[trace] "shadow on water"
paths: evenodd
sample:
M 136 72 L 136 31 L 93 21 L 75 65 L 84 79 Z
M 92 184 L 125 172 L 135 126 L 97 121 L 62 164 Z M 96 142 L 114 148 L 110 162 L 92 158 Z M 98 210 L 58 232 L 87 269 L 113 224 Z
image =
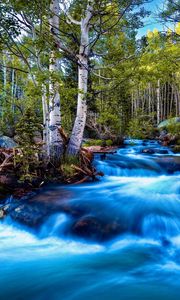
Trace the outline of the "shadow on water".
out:
M 1 268 L 0 285 L 0 299 L 42 299 L 93 300 L 100 299 L 104 300 L 121 299 L 125 300 L 136 299 L 155 299 L 175 300 L 180 298 L 180 288 L 179 283 L 180 267 L 180 157 L 169 150 L 159 146 L 156 141 L 144 142 L 138 141 L 126 141 L 126 147 L 118 150 L 116 154 L 103 157 L 97 155 L 94 162 L 97 168 L 105 173 L 104 178 L 98 182 L 76 186 L 50 186 L 41 195 L 37 195 L 33 200 L 40 203 L 45 203 L 55 207 L 53 213 L 49 216 L 35 233 L 31 230 L 7 218 L 0 225 L 0 264 Z M 142 153 L 145 148 L 153 149 L 152 153 Z

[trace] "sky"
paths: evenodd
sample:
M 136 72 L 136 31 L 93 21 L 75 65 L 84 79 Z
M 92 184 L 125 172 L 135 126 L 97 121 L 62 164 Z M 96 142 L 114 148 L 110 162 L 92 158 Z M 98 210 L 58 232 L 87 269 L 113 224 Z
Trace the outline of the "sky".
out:
M 151 2 L 144 5 L 145 9 L 152 12 L 150 17 L 146 18 L 144 24 L 145 22 L 145 26 L 144 27 L 139 29 L 137 37 L 139 38 L 144 35 L 146 35 L 148 30 L 152 31 L 155 28 L 159 30 L 163 30 L 163 25 L 159 23 L 155 16 L 158 13 L 159 9 L 163 7 L 165 0 L 152 0 Z

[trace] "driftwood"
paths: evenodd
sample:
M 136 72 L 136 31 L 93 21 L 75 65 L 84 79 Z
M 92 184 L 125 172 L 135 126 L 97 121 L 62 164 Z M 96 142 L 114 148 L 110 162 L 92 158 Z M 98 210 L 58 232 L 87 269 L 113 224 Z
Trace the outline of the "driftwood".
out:
M 113 154 L 117 153 L 117 148 L 119 147 L 115 146 L 104 146 L 106 147 L 98 146 L 91 146 L 83 148 L 85 150 L 92 153 L 93 154 L 99 154 L 97 153 L 104 154 Z
M 0 151 L 0 172 L 10 169 L 8 168 L 14 165 L 13 156 L 14 158 L 14 153 L 13 149 L 7 149 L 1 148 Z
M 93 152 L 86 148 L 81 148 L 79 155 L 77 165 L 72 163 L 71 168 L 74 170 L 73 175 L 68 178 L 67 179 L 62 166 L 61 173 L 59 168 L 52 168 L 52 164 L 47 165 L 45 161 L 41 160 L 35 150 L 34 156 L 34 160 L 30 161 L 28 167 L 28 175 L 23 173 L 24 164 L 23 158 L 24 154 L 22 149 L 20 148 L 6 149 L 8 148 L 0 148 L 0 176 L 12 175 L 18 178 L 25 178 L 29 185 L 31 185 L 31 180 L 36 180 L 40 179 L 41 181 L 48 177 L 48 174 L 50 171 L 55 180 L 55 177 L 63 179 L 64 177 L 64 181 L 68 183 L 80 183 L 91 180 L 96 180 L 98 176 L 103 176 L 103 172 L 97 172 L 92 163 L 94 155 Z M 64 142 L 64 157 L 66 160 L 66 149 L 68 144 L 69 138 L 68 136 L 62 128 L 60 128 L 59 132 Z M 104 150 L 100 152 L 100 153 L 104 153 L 106 151 Z M 5 182 L 3 176 L 1 181 Z M 26 170 L 26 164 L 25 166 L 25 172 Z M 37 164 L 35 163 L 37 160 Z
M 81 148 L 80 155 L 80 166 L 72 165 L 72 168 L 77 171 L 78 178 L 82 176 L 82 178 L 74 183 L 77 184 L 85 182 L 90 180 L 96 180 L 98 176 L 104 176 L 103 172 L 99 172 L 93 167 L 92 163 L 93 157 L 93 153 L 88 150 L 84 148 Z
M 66 178 L 65 177 L 65 182 L 70 183 L 77 184 L 82 183 L 86 181 L 92 180 L 96 180 L 97 176 L 101 176 L 105 175 L 101 172 L 97 172 L 95 168 L 94 168 L 92 164 L 93 158 L 94 156 L 92 151 L 89 151 L 89 149 L 81 147 L 79 154 L 79 164 L 77 165 L 72 164 L 71 166 L 75 171 L 75 172 L 74 176 Z M 68 136 L 65 132 L 63 128 L 59 128 L 59 133 L 61 136 L 63 140 L 64 144 L 64 153 L 66 157 L 66 149 L 69 141 L 69 137 Z

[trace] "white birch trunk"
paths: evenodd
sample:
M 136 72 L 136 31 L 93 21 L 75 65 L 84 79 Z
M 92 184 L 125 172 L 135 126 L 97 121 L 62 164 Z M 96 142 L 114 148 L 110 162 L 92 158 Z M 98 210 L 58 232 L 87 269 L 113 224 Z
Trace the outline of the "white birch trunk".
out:
M 47 157 L 49 157 L 50 153 L 49 144 L 49 112 L 47 100 L 47 93 L 45 85 L 42 85 L 42 101 L 43 117 L 43 137 L 44 149 Z
M 160 120 L 160 80 L 158 80 L 157 85 L 157 126 L 159 124 Z
M 164 112 L 163 119 L 166 119 L 167 115 L 166 117 L 166 109 L 167 95 L 167 83 L 165 83 L 165 87 L 164 98 Z
M 48 139 L 50 151 L 50 157 L 56 160 L 58 160 L 61 156 L 63 152 L 63 141 L 58 130 L 59 129 L 61 125 L 60 102 L 59 83 L 53 78 L 56 73 L 58 72 L 59 66 L 59 62 L 57 57 L 56 50 L 52 49 L 50 55 L 50 62 L 49 66 L 50 76 L 49 91 L 50 95 L 49 100 L 49 139 Z M 58 37 L 59 33 L 59 12 L 60 14 L 59 1 L 57 0 L 52 0 L 50 5 L 50 9 L 52 16 L 49 21 L 50 25 L 50 30 L 54 37 L 54 49 L 56 46 L 56 41 Z
M 133 91 L 131 94 L 131 116 L 133 119 L 134 111 L 134 102 Z
M 78 59 L 78 95 L 77 112 L 75 121 L 72 132 L 67 150 L 67 155 L 77 155 L 80 149 L 83 137 L 84 130 L 86 122 L 87 112 L 87 93 L 88 75 L 88 71 L 89 65 L 88 67 L 89 45 L 89 22 L 92 17 L 93 8 L 92 6 L 94 1 L 90 0 L 86 11 L 85 16 L 81 21 L 81 41 L 79 54 Z
M 173 106 L 174 96 L 174 90 L 172 82 L 171 85 L 171 91 L 170 104 L 170 115 L 172 115 Z
M 12 102 L 12 108 L 13 116 L 14 118 L 15 108 L 14 97 L 15 83 L 15 71 L 16 70 L 12 69 L 12 73 L 11 84 L 11 88 Z
M 3 100 L 1 106 L 1 116 L 3 121 L 4 115 L 4 107 L 6 102 L 7 90 L 7 75 L 6 60 L 6 54 L 3 54 Z
M 152 100 L 151 93 L 151 83 L 149 83 L 148 86 L 148 112 L 150 115 L 151 111 L 151 104 Z

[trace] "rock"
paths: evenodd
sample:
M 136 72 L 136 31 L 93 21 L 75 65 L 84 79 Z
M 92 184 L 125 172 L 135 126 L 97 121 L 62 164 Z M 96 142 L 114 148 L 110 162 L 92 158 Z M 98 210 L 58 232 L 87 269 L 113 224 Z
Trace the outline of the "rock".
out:
M 33 138 L 33 142 L 36 144 L 43 144 L 43 142 L 42 138 L 34 137 Z
M 162 131 L 161 132 L 159 138 L 158 138 L 161 143 L 163 146 L 167 146 L 176 144 L 177 137 L 175 136 L 177 135 L 173 135 L 166 132 L 168 131 L 164 130 Z
M 158 128 L 159 129 L 168 127 L 169 125 L 173 125 L 180 122 L 180 117 L 173 117 L 175 118 L 171 118 L 167 120 L 165 120 L 159 123 Z
M 33 140 L 35 144 L 42 144 L 43 142 L 42 136 L 40 132 L 36 131 L 35 133 L 34 131 L 34 135 Z
M 8 175 L 0 175 L 0 185 L 9 187 L 10 189 L 16 186 L 17 182 L 17 178 L 14 176 L 10 174 L 6 174 Z
M 71 233 L 75 235 L 83 238 L 87 238 L 92 240 L 105 241 L 112 239 L 115 236 L 123 232 L 124 230 L 116 221 L 112 221 L 108 223 L 101 220 L 93 216 L 84 216 L 78 220 L 74 223 L 71 229 Z
M 150 148 L 144 148 L 146 149 L 142 149 L 142 153 L 149 154 L 156 154 L 154 153 L 163 154 L 168 154 L 168 150 L 164 149 L 160 149 Z
M 155 152 L 155 150 L 150 148 L 144 148 L 146 149 L 142 149 L 142 153 L 149 154 L 154 154 Z
M 0 136 L 0 147 L 5 148 L 12 148 L 17 147 L 17 143 L 11 138 L 6 136 Z
M 174 153 L 180 153 L 180 145 L 175 145 L 172 150 Z
M 103 231 L 102 225 L 100 221 L 94 217 L 83 217 L 77 221 L 73 226 L 72 229 L 72 233 L 78 236 L 92 238 L 90 239 L 95 239 L 100 238 L 100 237 L 102 233 L 102 229 Z
M 46 206 L 40 205 L 39 204 L 37 205 L 30 203 L 20 203 L 16 202 L 16 203 L 11 204 L 7 210 L 12 219 L 19 222 L 31 227 L 34 227 L 39 225 L 43 223 L 45 219 L 49 214 L 49 212 Z
M 178 156 L 169 156 L 165 157 L 157 157 L 155 160 L 158 164 L 162 168 L 169 173 L 172 174 L 175 172 L 176 172 L 180 171 L 180 157 Z
M 161 154 L 168 154 L 168 150 L 164 149 L 158 149 L 157 148 L 156 153 Z
M 164 138 L 167 134 L 167 131 L 166 130 L 162 130 L 160 133 L 159 138 L 160 140 Z

